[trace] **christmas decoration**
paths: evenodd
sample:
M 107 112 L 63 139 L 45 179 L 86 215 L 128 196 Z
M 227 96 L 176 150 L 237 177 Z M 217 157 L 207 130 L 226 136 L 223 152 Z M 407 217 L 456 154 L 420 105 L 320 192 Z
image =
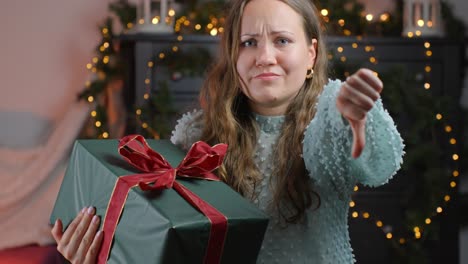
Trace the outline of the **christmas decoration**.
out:
M 404 28 L 403 29 L 402 35 L 410 37 L 414 36 L 423 36 L 427 37 L 432 36 L 442 36 L 443 34 L 442 30 L 443 30 L 441 18 L 441 7 L 440 0 L 404 0 L 403 19 Z

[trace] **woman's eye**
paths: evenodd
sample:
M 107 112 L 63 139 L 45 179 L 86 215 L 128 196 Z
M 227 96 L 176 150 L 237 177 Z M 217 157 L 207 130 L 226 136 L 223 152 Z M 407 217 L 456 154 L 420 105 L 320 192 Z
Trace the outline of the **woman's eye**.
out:
M 241 46 L 244 47 L 248 47 L 256 45 L 256 44 L 255 40 L 248 40 L 241 42 Z
M 281 45 L 286 45 L 290 43 L 290 40 L 285 38 L 281 38 L 277 40 L 277 43 Z

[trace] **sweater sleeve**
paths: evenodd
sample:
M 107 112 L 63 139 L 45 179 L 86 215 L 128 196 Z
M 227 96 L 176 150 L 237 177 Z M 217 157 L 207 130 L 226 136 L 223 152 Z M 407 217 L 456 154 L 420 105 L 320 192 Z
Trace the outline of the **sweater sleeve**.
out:
M 318 185 L 331 187 L 340 192 L 349 192 L 356 183 L 372 186 L 378 186 L 384 184 L 395 175 L 401 166 L 404 153 L 404 146 L 403 141 L 391 117 L 384 108 L 380 99 L 375 104 L 373 108 L 367 113 L 366 130 L 366 143 L 363 151 L 357 159 L 352 158 L 351 151 L 353 137 L 351 129 L 346 119 L 342 117 L 336 106 L 337 95 L 341 85 L 341 81 L 331 81 L 325 87 L 318 101 L 316 115 L 306 129 L 303 144 L 303 154 L 306 167 L 312 178 Z
M 177 122 L 176 126 L 172 132 L 172 135 L 170 139 L 173 144 L 180 147 L 185 150 L 188 150 L 196 141 L 200 140 L 202 132 L 203 127 L 202 126 L 201 118 L 203 114 L 203 110 L 193 110 L 192 112 L 188 112 L 183 115 Z

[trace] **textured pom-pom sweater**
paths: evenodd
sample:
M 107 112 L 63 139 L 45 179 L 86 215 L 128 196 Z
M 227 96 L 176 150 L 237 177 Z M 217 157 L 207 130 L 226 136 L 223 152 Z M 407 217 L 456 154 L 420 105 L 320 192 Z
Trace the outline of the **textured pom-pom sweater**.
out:
M 354 187 L 357 183 L 369 186 L 378 186 L 386 183 L 397 172 L 402 162 L 404 144 L 393 121 L 379 99 L 367 115 L 366 128 L 366 146 L 358 159 L 351 158 L 352 133 L 349 125 L 336 108 L 336 98 L 341 85 L 341 81 L 330 81 L 325 87 L 318 100 L 316 115 L 305 130 L 303 145 L 303 158 L 311 179 L 312 188 L 320 197 L 320 208 L 308 210 L 305 223 L 289 225 L 285 228 L 279 222 L 275 215 L 267 209 L 272 197 L 270 182 L 272 175 L 272 155 L 284 121 L 284 116 L 266 116 L 254 115 L 260 129 L 254 159 L 263 177 L 258 196 L 252 202 L 271 216 L 270 221 L 262 246 L 257 263 L 285 263 L 338 264 L 355 262 L 351 247 L 348 229 L 348 209 Z M 196 141 L 200 139 L 202 126 L 198 118 L 204 112 L 194 111 L 186 114 L 179 120 L 171 137 L 173 143 L 187 149 Z

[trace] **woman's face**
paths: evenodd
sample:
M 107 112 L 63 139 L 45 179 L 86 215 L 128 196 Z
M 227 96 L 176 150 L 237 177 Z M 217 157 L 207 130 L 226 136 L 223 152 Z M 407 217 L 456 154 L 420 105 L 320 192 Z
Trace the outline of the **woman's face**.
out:
M 237 70 L 239 74 L 243 93 L 248 97 L 251 108 L 255 112 L 262 115 L 284 115 L 289 104 L 296 95 L 304 83 L 307 69 L 314 66 L 316 54 L 316 39 L 307 40 L 304 30 L 301 16 L 285 3 L 274 0 L 252 0 L 245 7 L 241 23 L 239 56 L 237 62 Z

